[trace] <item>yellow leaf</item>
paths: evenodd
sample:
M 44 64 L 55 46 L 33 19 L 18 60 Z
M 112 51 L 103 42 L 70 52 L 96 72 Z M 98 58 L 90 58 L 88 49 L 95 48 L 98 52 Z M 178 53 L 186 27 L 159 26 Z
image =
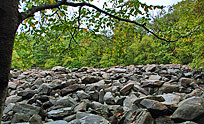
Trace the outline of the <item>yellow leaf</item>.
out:
M 31 27 L 34 27 L 36 25 L 32 24 L 31 23 Z
M 59 53 L 59 50 L 56 51 Z
M 24 20 L 24 23 L 27 23 L 27 20 Z
M 168 38 L 168 35 L 166 35 L 166 38 Z
M 138 36 L 134 35 L 134 39 L 136 39 L 136 37 Z
M 54 4 L 54 0 L 50 0 L 51 5 L 53 2 Z
M 124 32 L 124 36 L 126 36 L 126 32 Z
M 111 52 L 114 53 L 114 50 Z
M 117 32 L 116 28 L 113 32 L 116 34 Z
M 100 54 L 100 51 L 98 51 L 98 54 Z
M 87 29 L 83 29 L 84 32 L 87 32 Z
M 24 67 L 24 64 L 21 65 Z

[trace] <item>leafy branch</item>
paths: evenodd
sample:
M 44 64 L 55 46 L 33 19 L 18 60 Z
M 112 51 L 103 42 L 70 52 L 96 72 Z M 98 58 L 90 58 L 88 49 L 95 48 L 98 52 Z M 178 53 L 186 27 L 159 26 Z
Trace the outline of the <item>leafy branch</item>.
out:
M 81 11 L 81 9 L 84 5 L 85 6 L 93 8 L 98 11 L 110 17 L 119 20 L 117 21 L 122 21 L 131 23 L 136 24 L 136 25 L 141 27 L 147 31 L 147 32 L 152 34 L 153 35 L 157 38 L 164 41 L 169 42 L 175 42 L 179 40 L 177 39 L 183 38 L 188 36 L 194 32 L 196 31 L 196 30 L 184 36 L 180 35 L 181 36 L 178 36 L 176 40 L 171 40 L 163 38 L 158 35 L 149 29 L 147 28 L 145 22 L 144 24 L 138 23 L 138 22 L 127 19 L 121 18 L 110 13 L 104 10 L 103 10 L 92 4 L 84 2 L 77 3 L 71 2 L 65 1 L 67 0 L 63 0 L 61 1 L 57 1 L 56 3 L 50 4 L 46 4 L 38 6 L 34 6 L 30 9 L 24 12 L 20 13 L 19 14 L 19 23 L 20 23 L 25 19 L 31 17 L 33 17 L 35 12 L 41 11 L 41 10 L 57 8 L 62 5 L 65 5 L 75 7 L 80 7 L 79 11 Z M 80 15 L 80 12 L 79 13 Z M 80 19 L 80 16 L 79 17 Z

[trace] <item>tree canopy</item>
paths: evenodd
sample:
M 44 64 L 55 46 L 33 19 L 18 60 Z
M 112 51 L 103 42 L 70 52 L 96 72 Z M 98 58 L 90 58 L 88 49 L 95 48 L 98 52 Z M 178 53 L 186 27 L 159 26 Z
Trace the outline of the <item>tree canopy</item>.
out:
M 57 65 L 72 67 L 92 66 L 97 67 L 106 67 L 116 65 L 143 64 L 149 64 L 154 63 L 161 64 L 172 63 L 189 64 L 195 67 L 203 66 L 203 44 L 202 40 L 203 14 L 203 2 L 189 0 L 183 1 L 166 9 L 160 6 L 147 5 L 138 1 L 122 1 L 124 0 L 104 2 L 103 8 L 92 5 L 92 1 L 76 1 L 68 2 L 48 0 L 45 0 L 40 2 L 34 1 L 27 2 L 25 1 L 20 2 L 21 8 L 21 15 L 30 18 L 23 20 L 21 28 L 22 32 L 17 35 L 14 49 L 13 62 L 13 68 L 28 68 L 35 66 L 45 68 L 50 68 Z M 148 12 L 157 8 L 161 9 L 161 13 L 152 18 Z M 25 14 L 28 13 L 32 13 L 35 11 L 40 11 L 35 16 L 32 14 Z M 59 5 L 61 6 L 55 8 L 55 6 Z

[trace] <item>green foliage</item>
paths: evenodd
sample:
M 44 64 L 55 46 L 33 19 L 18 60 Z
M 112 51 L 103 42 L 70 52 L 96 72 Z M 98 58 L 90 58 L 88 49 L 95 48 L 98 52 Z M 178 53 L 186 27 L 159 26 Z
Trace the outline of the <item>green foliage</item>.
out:
M 147 28 L 151 27 L 159 36 L 166 38 L 177 39 L 180 33 L 182 36 L 187 35 L 186 37 L 181 38 L 176 42 L 170 43 L 159 40 L 155 38 L 144 30 L 144 29 L 129 23 L 119 22 L 111 18 L 105 16 L 101 16 L 101 13 L 92 9 L 81 7 L 81 14 L 79 19 L 79 14 L 77 11 L 73 13 L 73 17 L 69 18 L 65 17 L 67 6 L 60 6 L 61 11 L 58 13 L 61 17 L 56 16 L 47 17 L 45 11 L 41 11 L 41 16 L 42 22 L 32 22 L 28 19 L 23 22 L 24 27 L 25 29 L 27 24 L 31 26 L 27 33 L 23 32 L 17 35 L 13 54 L 12 65 L 13 68 L 26 69 L 35 66 L 48 69 L 59 65 L 72 68 L 85 66 L 94 67 L 106 67 L 118 65 L 143 64 L 166 64 L 171 63 L 188 64 L 195 68 L 204 65 L 204 42 L 203 33 L 204 11 L 202 11 L 204 7 L 204 2 L 199 0 L 194 1 L 192 0 L 185 0 L 170 8 L 170 13 L 163 11 L 163 13 L 155 18 L 153 22 L 148 20 L 148 18 L 137 18 L 134 20 L 142 24 L 146 23 Z M 128 19 L 132 16 L 142 14 L 142 11 L 138 11 L 139 7 L 146 8 L 145 14 L 150 9 L 155 7 L 143 4 L 138 1 L 130 1 L 123 2 L 119 0 L 118 2 L 113 0 L 113 6 L 121 8 L 116 11 L 116 9 L 111 9 L 107 7 L 108 5 L 104 3 L 104 7 L 107 11 L 120 17 Z M 54 1 L 48 0 L 37 4 L 49 3 L 56 2 Z M 103 30 L 96 34 L 100 29 L 110 27 L 110 30 Z M 86 28 L 81 27 L 81 23 L 86 24 Z M 26 5 L 29 8 L 34 3 L 30 3 Z M 38 27 L 35 26 L 44 22 L 45 24 Z M 52 12 L 58 11 L 57 9 L 53 9 Z
M 45 64 L 44 68 L 49 69 L 53 67 L 61 65 L 60 61 L 59 60 L 55 58 L 50 58 L 52 59 L 48 59 Z

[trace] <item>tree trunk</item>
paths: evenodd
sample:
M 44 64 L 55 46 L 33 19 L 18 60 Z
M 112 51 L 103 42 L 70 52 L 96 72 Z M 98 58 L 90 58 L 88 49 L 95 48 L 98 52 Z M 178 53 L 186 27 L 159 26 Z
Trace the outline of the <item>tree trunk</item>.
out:
M 8 79 L 10 71 L 11 60 L 12 56 L 13 45 L 16 32 L 18 25 L 18 4 L 19 0 L 0 0 L 0 124 L 1 124 L 4 106 L 5 101 L 7 93 L 8 81 L 10 79 Z

